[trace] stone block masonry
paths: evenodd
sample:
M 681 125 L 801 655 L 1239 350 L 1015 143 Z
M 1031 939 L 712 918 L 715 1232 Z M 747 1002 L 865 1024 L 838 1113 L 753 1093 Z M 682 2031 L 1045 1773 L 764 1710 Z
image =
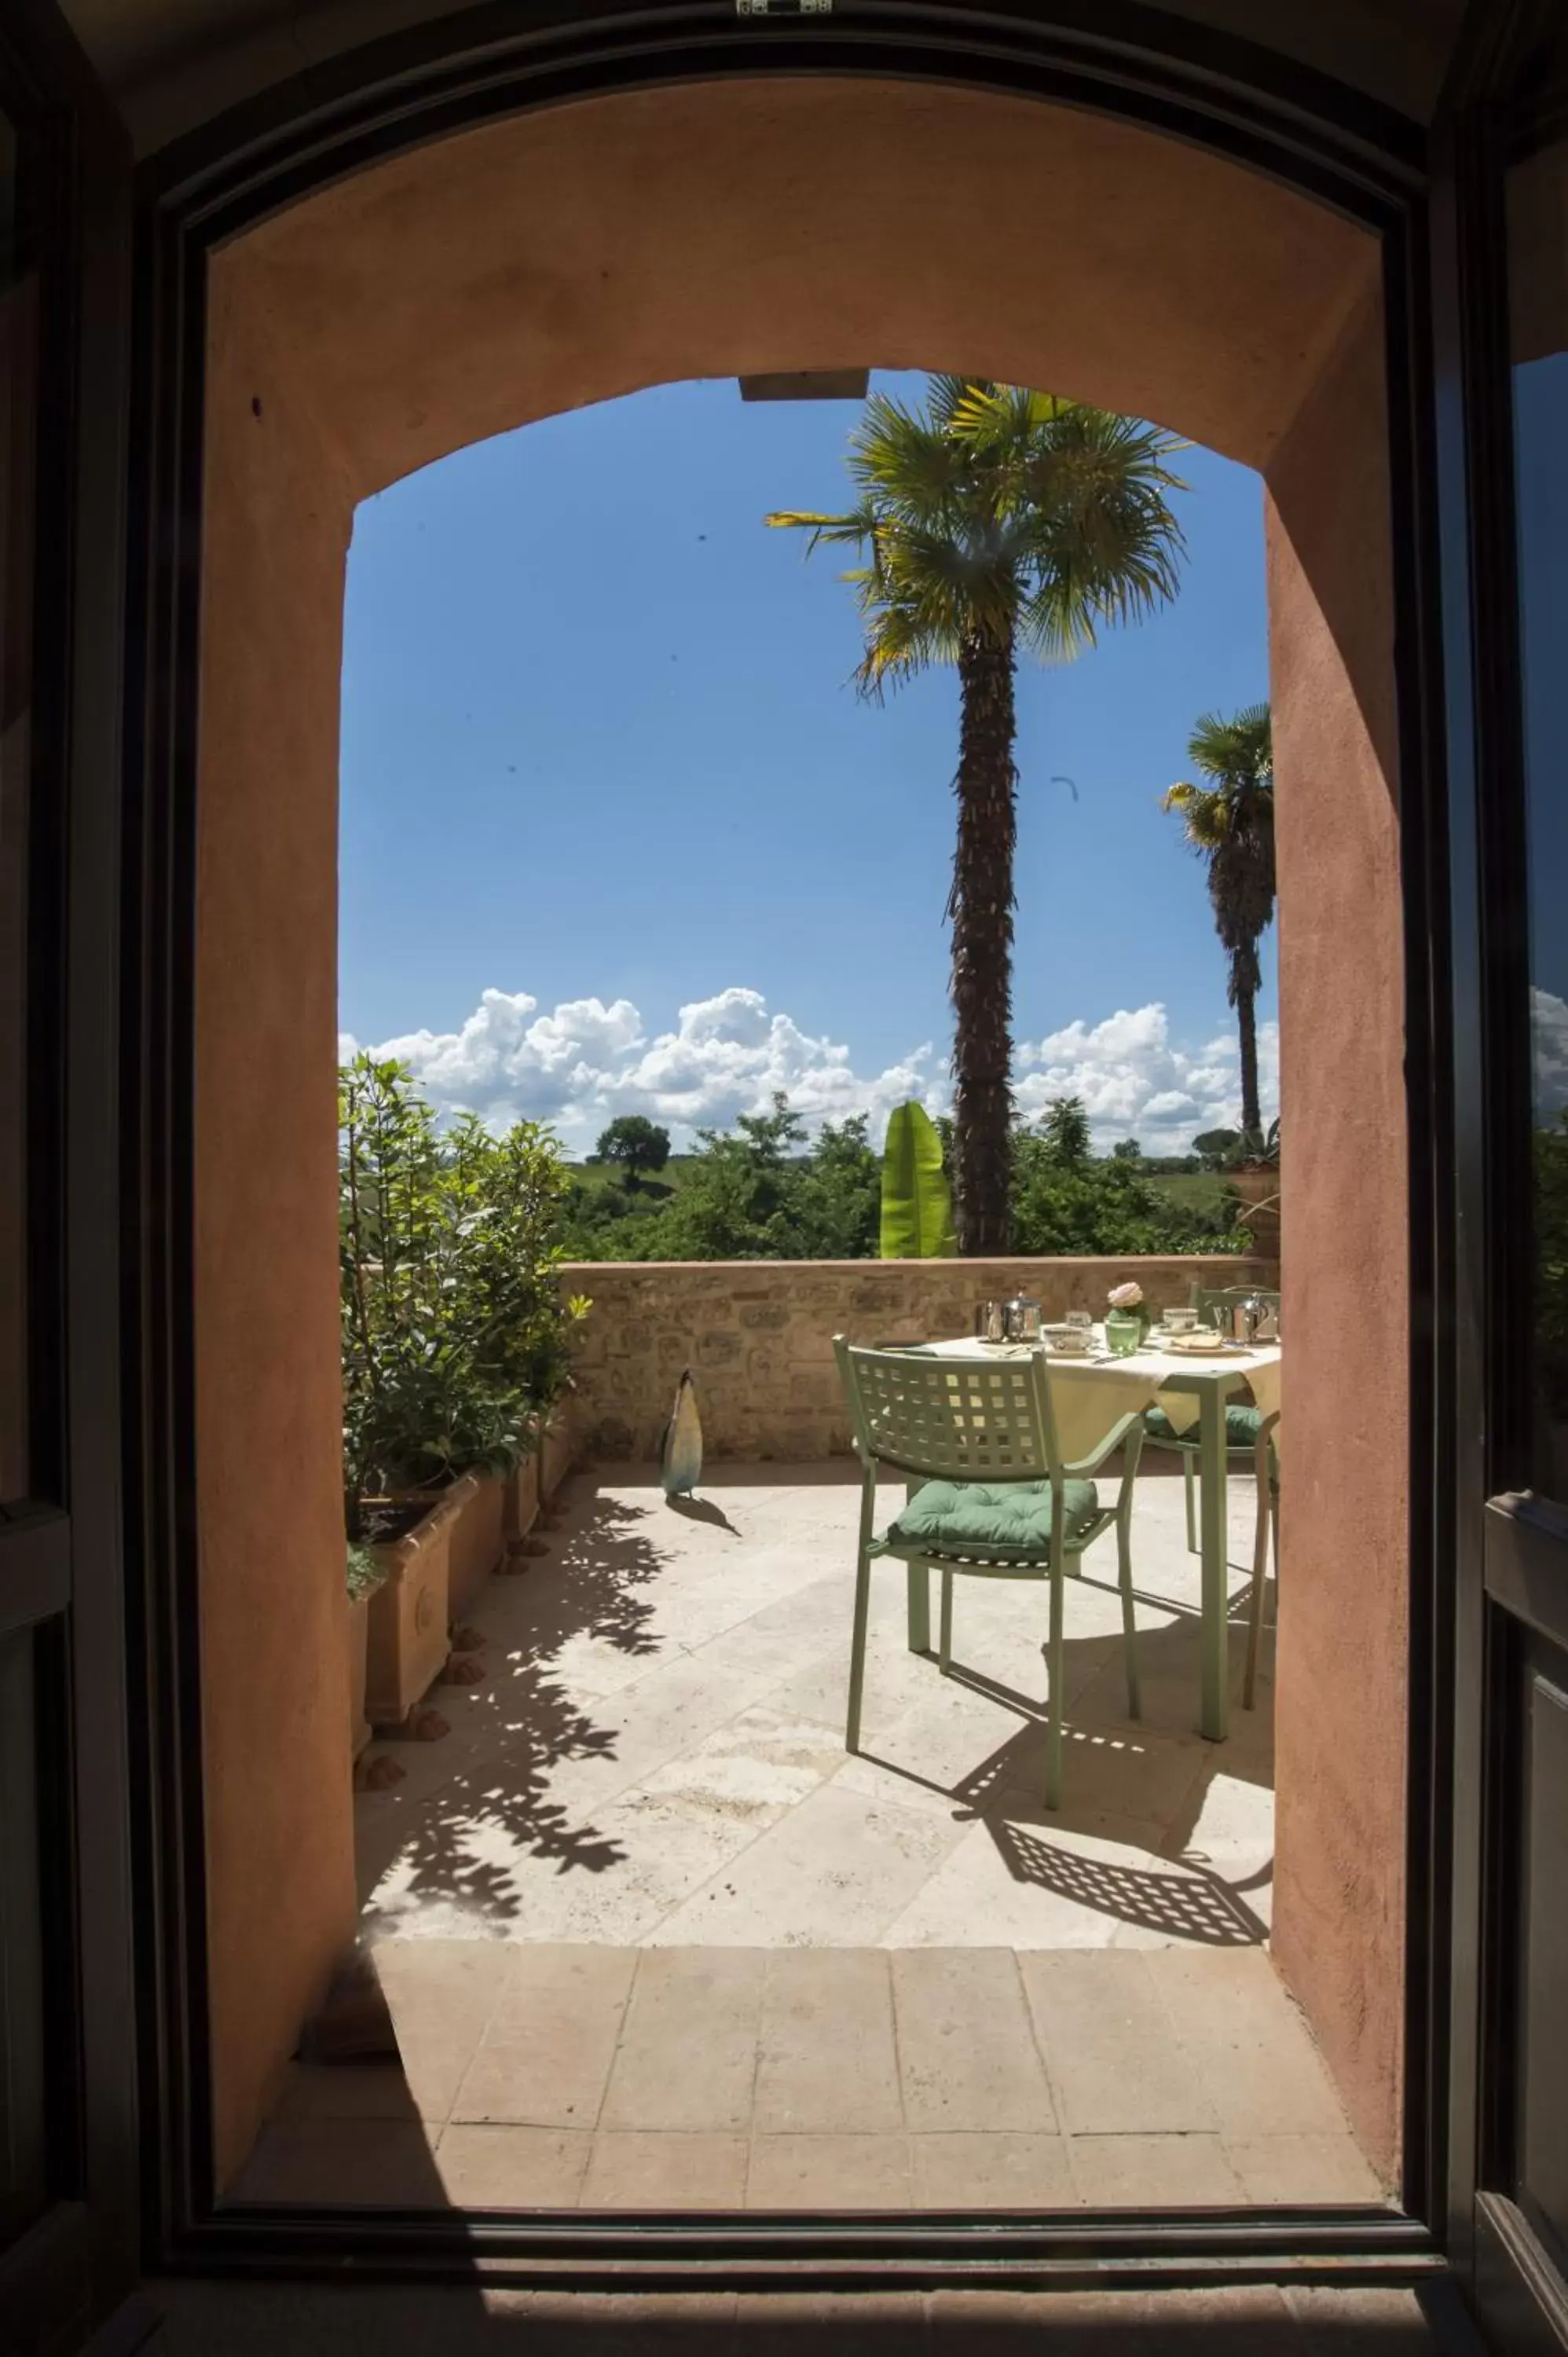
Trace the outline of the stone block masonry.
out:
M 561 1270 L 562 1290 L 593 1299 L 575 1363 L 575 1423 L 582 1455 L 602 1463 L 644 1460 L 654 1455 L 682 1369 L 690 1366 L 696 1381 L 706 1451 L 713 1456 L 808 1462 L 851 1452 L 851 1432 L 831 1348 L 835 1333 L 864 1342 L 906 1342 L 968 1332 L 979 1300 L 1021 1294 L 1039 1300 L 1047 1321 L 1079 1308 L 1101 1315 L 1112 1286 L 1135 1279 L 1155 1308 L 1187 1303 L 1193 1285 L 1278 1284 L 1278 1265 L 1266 1260 L 1219 1255 L 910 1261 L 572 1264 Z

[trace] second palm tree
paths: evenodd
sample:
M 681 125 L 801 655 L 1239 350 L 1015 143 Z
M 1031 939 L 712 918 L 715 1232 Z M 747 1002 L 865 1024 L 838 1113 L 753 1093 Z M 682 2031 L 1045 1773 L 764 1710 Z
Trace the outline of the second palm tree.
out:
M 1016 795 L 1015 680 L 1019 648 L 1047 661 L 1065 661 L 1095 643 L 1099 629 L 1142 616 L 1175 594 L 1183 542 L 1167 494 L 1183 487 L 1168 464 L 1179 445 L 1159 428 L 1046 393 L 961 377 L 933 376 L 923 414 L 879 393 L 869 399 L 848 455 L 858 503 L 843 513 L 774 512 L 768 523 L 807 531 L 811 549 L 822 544 L 856 546 L 865 560 L 843 576 L 857 588 L 865 635 L 858 686 L 873 695 L 939 662 L 957 668 L 961 697 L 957 834 L 950 894 L 955 1212 L 960 1252 L 974 1257 L 1010 1249 L 1012 967 Z

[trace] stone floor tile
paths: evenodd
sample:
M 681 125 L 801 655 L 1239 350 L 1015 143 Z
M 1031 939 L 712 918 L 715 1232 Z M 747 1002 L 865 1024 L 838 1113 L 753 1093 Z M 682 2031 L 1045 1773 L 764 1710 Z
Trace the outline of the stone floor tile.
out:
M 983 1928 L 989 1943 L 1024 1947 L 1106 1949 L 1122 1927 L 1126 1908 L 1135 1901 L 1147 1913 L 1151 1899 L 1162 1893 L 1173 1868 L 1138 1840 L 1157 1841 L 1157 1829 L 1101 1817 L 1070 1818 L 1047 1834 L 1034 1821 L 1038 1803 L 1007 1794 L 990 1803 L 881 1937 L 892 1948 L 974 1945 Z
M 566 2209 L 576 2204 L 592 2140 L 586 2132 L 513 2125 L 463 2124 L 449 2125 L 442 2133 L 435 2159 L 453 2207 L 503 2209 Z
M 1069 2135 L 1213 2131 L 1217 2125 L 1212 2105 L 1177 2043 L 1144 1956 L 1131 1952 L 1023 1953 L 1017 1961 L 1036 2038 L 1063 2128 Z
M 744 2136 L 686 2132 L 601 2131 L 596 2137 L 579 2201 L 585 2209 L 683 2210 L 739 2210 L 744 2206 L 748 2148 Z
M 808 2210 L 816 2211 L 908 2209 L 911 2199 L 909 2140 L 902 2135 L 785 2135 L 755 2136 L 752 2141 L 746 2204 L 751 2210 Z
M 894 1951 L 891 1959 L 905 2117 L 911 2131 L 1011 2129 L 1052 2134 L 1058 2126 L 1045 2072 L 1036 2047 L 1015 1954 L 1007 1949 Z
M 917 2208 L 949 2211 L 985 2210 L 1030 2211 L 1072 2207 L 1078 2198 L 1069 2169 L 1065 2141 L 1055 2134 L 979 2132 L 917 2134 L 911 2137 L 914 2203 Z
M 694 1949 L 650 1948 L 641 1953 L 600 2115 L 602 2129 L 746 2131 L 750 2127 L 765 1960 L 759 1949 Z
M 632 1981 L 637 1955 L 630 1949 L 542 1943 L 518 1946 L 518 1967 L 452 2104 L 452 2117 L 464 2122 L 503 2122 L 590 2129 L 596 2125 Z
M 1068 2139 L 1069 2164 L 1079 2201 L 1099 2208 L 1138 2207 L 1183 2208 L 1240 2204 L 1246 2198 L 1219 2137 L 1211 2135 L 1131 2135 L 1074 2136 Z
M 1292 2135 L 1287 2133 L 1246 2138 L 1226 2137 L 1225 2150 L 1249 2200 L 1259 2203 L 1290 2205 L 1384 2203 L 1386 2195 L 1350 2134 Z
M 753 2123 L 757 2132 L 899 2132 L 904 2126 L 887 1955 L 878 1949 L 783 1949 L 768 1953 L 764 1988 Z
M 448 2202 L 425 2130 L 416 2123 L 344 2119 L 298 2118 L 274 2122 L 263 2129 L 248 2162 L 228 2198 L 239 2203 L 284 2203 L 324 2206 L 443 2208 Z
M 877 1802 L 828 1786 L 818 1789 L 661 1923 L 655 1936 L 660 1943 L 854 1945 L 874 1943 L 962 1834 L 962 1828 L 900 1806 Z
M 1299 2014 L 1284 1993 L 1267 1955 L 1260 1950 L 1168 1949 L 1145 1959 L 1180 2048 L 1204 2084 L 1222 2135 L 1235 2139 L 1273 2134 L 1339 2135 L 1347 2125 L 1327 2072 Z

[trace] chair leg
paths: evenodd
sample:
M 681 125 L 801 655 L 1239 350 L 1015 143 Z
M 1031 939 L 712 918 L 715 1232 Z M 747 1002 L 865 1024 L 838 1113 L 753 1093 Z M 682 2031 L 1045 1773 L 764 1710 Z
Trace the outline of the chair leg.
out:
M 1271 1527 L 1275 1531 L 1275 1569 L 1277 1577 L 1277 1521 L 1267 1462 L 1260 1463 L 1251 1583 L 1248 1601 L 1248 1636 L 1242 1700 L 1244 1708 L 1254 1708 L 1262 1623 L 1265 1579 L 1268 1564 Z
M 1183 1450 L 1187 1552 L 1197 1555 L 1200 1551 L 1197 1527 L 1194 1455 L 1191 1450 Z
M 863 1544 L 858 1553 L 854 1611 L 845 1744 L 847 1753 L 858 1752 L 863 1696 L 871 1566 L 870 1559 Z
M 1122 1612 L 1126 1682 L 1129 1716 L 1134 1720 L 1141 1718 L 1141 1691 L 1137 1656 L 1135 1607 L 1132 1561 L 1130 1517 L 1119 1516 L 1117 1533 L 1120 1585 Z
M 940 1631 L 940 1670 L 944 1676 L 950 1673 L 953 1606 L 953 1573 L 945 1567 L 941 1573 Z
M 1064 1668 L 1064 1592 L 1062 1563 L 1058 1557 L 1050 1569 L 1050 1613 L 1047 1668 L 1048 1672 L 1047 1738 L 1045 1803 L 1053 1810 L 1060 1807 L 1062 1792 L 1062 1731 Z

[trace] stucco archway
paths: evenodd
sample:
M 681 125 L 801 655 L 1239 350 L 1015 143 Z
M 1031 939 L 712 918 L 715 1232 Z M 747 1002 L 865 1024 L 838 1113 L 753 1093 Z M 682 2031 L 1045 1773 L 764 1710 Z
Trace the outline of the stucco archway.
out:
M 672 380 L 837 365 L 942 366 L 1044 384 L 1156 419 L 1262 470 L 1269 488 L 1269 582 L 1280 806 L 1281 993 L 1290 1126 L 1289 1677 L 1281 1672 L 1277 1961 L 1309 2012 L 1369 2150 L 1388 2164 L 1396 2147 L 1401 2075 L 1407 1570 L 1403 1332 L 1407 1316 L 1402 981 L 1391 575 L 1377 242 L 1301 196 L 1191 145 L 1069 107 L 909 83 L 740 79 L 594 100 L 516 118 L 412 152 L 303 202 L 226 248 L 211 268 L 199 766 L 197 984 L 197 1390 L 211 2014 L 219 2177 L 231 2173 L 353 1920 L 352 1848 L 346 1773 L 334 1214 L 338 700 L 344 564 L 356 500 L 460 445 L 558 410 Z

